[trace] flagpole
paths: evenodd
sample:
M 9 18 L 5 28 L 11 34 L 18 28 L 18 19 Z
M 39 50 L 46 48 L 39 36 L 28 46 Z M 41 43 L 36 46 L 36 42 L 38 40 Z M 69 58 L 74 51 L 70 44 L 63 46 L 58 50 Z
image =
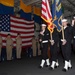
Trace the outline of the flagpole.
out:
M 64 34 L 64 27 L 62 25 L 62 39 L 64 40 L 65 39 Z M 61 18 L 62 20 L 62 17 Z
M 52 37 L 52 33 L 50 32 L 51 41 L 53 38 Z
M 53 40 L 52 33 L 53 33 L 53 29 L 49 29 L 49 26 L 48 29 L 50 32 L 50 37 L 51 39 L 49 40 Z
M 62 25 L 62 38 L 64 41 L 64 27 Z

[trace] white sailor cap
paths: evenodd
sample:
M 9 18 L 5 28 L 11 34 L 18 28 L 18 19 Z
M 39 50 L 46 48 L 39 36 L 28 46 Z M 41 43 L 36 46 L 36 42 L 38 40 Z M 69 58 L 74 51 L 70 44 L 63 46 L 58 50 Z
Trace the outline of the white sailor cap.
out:
M 46 26 L 46 24 L 42 24 L 42 26 Z
M 67 19 L 62 19 L 62 22 L 67 22 Z

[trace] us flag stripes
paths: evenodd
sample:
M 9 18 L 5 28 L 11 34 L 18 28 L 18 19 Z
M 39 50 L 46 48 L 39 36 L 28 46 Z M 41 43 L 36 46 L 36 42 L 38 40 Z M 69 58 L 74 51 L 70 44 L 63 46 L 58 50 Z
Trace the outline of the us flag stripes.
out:
M 50 9 L 49 0 L 42 0 L 42 13 L 41 18 L 45 21 L 46 21 L 48 25 L 48 30 L 49 28 L 50 32 L 53 32 L 53 28 L 52 19 L 51 10 Z

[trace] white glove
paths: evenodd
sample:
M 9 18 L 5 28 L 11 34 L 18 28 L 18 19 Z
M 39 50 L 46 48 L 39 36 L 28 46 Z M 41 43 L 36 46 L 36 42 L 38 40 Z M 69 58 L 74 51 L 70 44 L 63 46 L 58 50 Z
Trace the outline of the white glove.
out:
M 72 27 L 74 24 L 74 20 L 72 20 Z
M 54 46 L 55 41 L 54 43 L 54 40 L 50 40 L 52 46 L 53 44 Z
M 65 45 L 67 41 L 65 40 L 67 39 L 61 39 L 62 43 L 62 45 Z
M 43 39 L 38 40 L 41 42 L 42 40 Z
M 41 31 L 40 34 L 43 35 L 45 35 L 43 33 L 45 32 Z

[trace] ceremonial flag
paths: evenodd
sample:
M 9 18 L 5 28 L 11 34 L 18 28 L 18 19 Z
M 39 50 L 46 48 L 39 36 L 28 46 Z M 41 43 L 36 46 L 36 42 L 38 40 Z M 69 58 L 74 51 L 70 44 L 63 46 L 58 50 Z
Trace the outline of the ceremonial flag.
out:
M 53 31 L 53 27 L 52 20 L 51 10 L 50 9 L 49 0 L 42 0 L 42 13 L 41 18 L 45 21 L 46 21 L 48 25 L 48 28 L 52 34 Z
M 16 16 L 4 15 L 0 15 L 0 32 L 1 30 L 0 34 L 2 35 L 3 41 L 3 46 L 5 47 L 6 46 L 6 42 L 5 38 L 7 37 L 7 34 L 10 34 L 12 38 L 14 43 L 13 46 L 15 47 L 16 46 L 16 42 L 15 38 L 17 37 L 17 33 L 20 33 L 22 40 L 22 47 L 26 48 L 27 47 L 31 47 L 32 43 L 32 38 L 34 34 L 34 21 L 29 21 L 22 18 L 14 17 Z
M 57 27 L 59 32 L 61 29 L 61 27 L 62 23 L 61 25 L 62 15 L 62 9 L 61 0 L 52 0 L 52 7 L 51 5 L 52 9 L 52 14 L 53 22 Z

